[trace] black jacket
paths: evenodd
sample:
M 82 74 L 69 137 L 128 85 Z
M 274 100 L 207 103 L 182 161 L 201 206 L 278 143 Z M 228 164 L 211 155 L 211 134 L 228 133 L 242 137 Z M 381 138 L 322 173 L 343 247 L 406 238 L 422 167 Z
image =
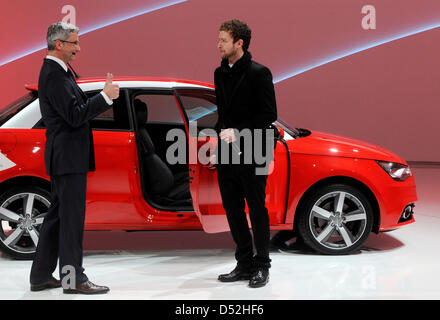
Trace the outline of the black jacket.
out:
M 38 86 L 38 91 L 41 114 L 46 127 L 45 165 L 48 176 L 75 173 L 85 173 L 95 170 L 95 164 L 93 144 L 93 136 L 88 121 L 110 108 L 100 93 L 89 99 L 78 86 L 70 70 L 66 72 L 57 62 L 45 58 L 40 72 Z
M 235 128 L 239 130 L 246 129 L 267 129 L 277 118 L 277 109 L 272 74 L 268 68 L 252 60 L 252 56 L 249 52 L 245 52 L 243 56 L 230 69 L 228 59 L 223 59 L 220 67 L 215 70 L 214 77 L 216 95 L 218 111 L 218 121 L 216 125 L 217 132 L 226 128 Z M 263 140 L 266 136 L 263 132 Z
M 225 128 L 236 128 L 240 130 L 244 128 L 255 129 L 264 129 L 277 119 L 277 111 L 273 81 L 271 72 L 268 68 L 252 60 L 252 56 L 249 52 L 245 52 L 242 58 L 235 63 L 232 68 L 229 67 L 227 59 L 223 59 L 220 67 L 215 70 L 214 77 L 216 95 L 219 119 L 216 128 L 218 130 Z

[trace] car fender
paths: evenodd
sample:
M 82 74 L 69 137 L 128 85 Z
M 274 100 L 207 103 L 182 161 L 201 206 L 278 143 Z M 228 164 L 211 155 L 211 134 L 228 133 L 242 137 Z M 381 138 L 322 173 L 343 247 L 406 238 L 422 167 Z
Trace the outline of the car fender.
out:
M 391 179 L 373 160 L 363 159 L 309 155 L 300 154 L 296 154 L 292 157 L 291 170 L 290 185 L 294 186 L 289 194 L 286 218 L 286 224 L 293 224 L 297 206 L 306 192 L 315 185 L 325 180 L 332 181 L 336 181 L 338 177 L 343 178 L 351 178 L 365 185 L 373 194 L 376 199 L 381 213 L 384 209 L 384 203 L 381 190 L 377 188 L 377 180 L 384 180 Z M 371 182 L 374 179 L 376 183 Z

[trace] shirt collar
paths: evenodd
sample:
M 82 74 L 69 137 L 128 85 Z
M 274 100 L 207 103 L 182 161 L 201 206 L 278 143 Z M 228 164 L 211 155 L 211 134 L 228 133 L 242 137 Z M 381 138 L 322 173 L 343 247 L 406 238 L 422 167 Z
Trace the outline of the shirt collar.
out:
M 60 59 L 56 57 L 49 55 L 48 56 L 47 54 L 46 59 L 48 59 L 52 60 L 56 62 L 57 62 L 67 73 L 68 69 L 65 63 Z

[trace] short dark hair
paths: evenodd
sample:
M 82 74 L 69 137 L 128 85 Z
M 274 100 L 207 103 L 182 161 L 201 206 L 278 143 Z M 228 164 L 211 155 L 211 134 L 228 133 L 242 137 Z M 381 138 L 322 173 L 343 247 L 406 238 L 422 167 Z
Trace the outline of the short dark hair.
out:
M 243 40 L 243 47 L 244 51 L 247 51 L 249 47 L 251 38 L 251 30 L 245 22 L 235 19 L 224 22 L 221 26 L 219 30 L 221 31 L 225 31 L 230 33 L 234 41 L 235 42 L 236 42 L 241 39 Z

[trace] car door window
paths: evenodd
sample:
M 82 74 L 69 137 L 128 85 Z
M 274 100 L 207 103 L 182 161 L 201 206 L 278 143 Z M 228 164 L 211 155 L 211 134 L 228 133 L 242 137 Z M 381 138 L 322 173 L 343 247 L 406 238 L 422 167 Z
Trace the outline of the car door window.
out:
M 90 121 L 90 124 L 93 130 L 106 130 L 129 131 L 131 128 L 128 113 L 126 94 L 125 90 L 121 90 L 118 99 L 113 100 L 112 107 L 100 114 Z M 99 93 L 99 91 L 95 91 L 86 93 L 89 98 Z
M 128 114 L 128 110 L 126 101 L 126 94 L 125 90 L 121 90 L 119 98 L 114 100 L 111 108 L 105 111 L 97 116 L 89 122 L 93 130 L 98 130 L 105 131 L 109 130 L 114 131 L 131 131 L 131 126 Z M 40 129 L 45 129 L 46 127 L 44 122 L 42 119 L 33 127 Z M 87 97 L 90 98 L 94 96 L 101 91 L 91 91 L 86 93 Z
M 138 100 L 144 105 L 147 110 L 147 122 L 151 124 L 157 123 L 170 124 L 183 124 L 184 123 L 180 112 L 177 105 L 174 95 L 170 92 L 161 92 L 157 93 L 147 92 L 142 93 L 137 93 L 134 97 L 133 101 Z
M 176 91 L 189 123 L 197 121 L 197 125 L 198 131 L 207 128 L 214 129 L 218 119 L 218 117 L 215 92 L 213 90 L 205 89 L 177 89 Z

